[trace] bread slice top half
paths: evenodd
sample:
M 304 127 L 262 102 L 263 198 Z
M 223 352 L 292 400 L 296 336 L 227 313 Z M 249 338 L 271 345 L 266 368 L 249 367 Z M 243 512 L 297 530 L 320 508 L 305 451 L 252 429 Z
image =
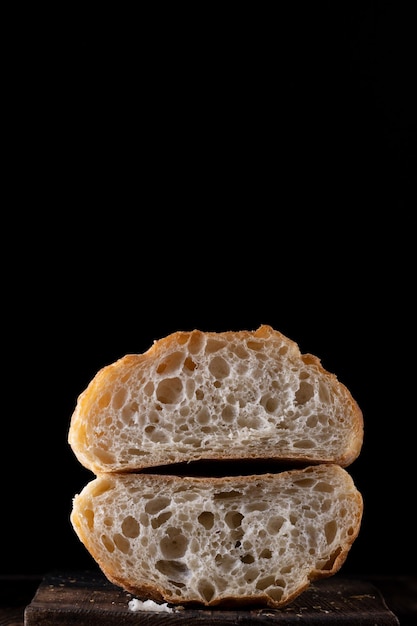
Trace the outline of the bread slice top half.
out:
M 68 441 L 79 462 L 96 474 L 106 472 L 135 472 L 147 468 L 205 460 L 271 459 L 288 463 L 335 463 L 345 467 L 352 463 L 360 453 L 363 440 L 363 418 L 362 411 L 346 386 L 333 374 L 324 369 L 318 357 L 301 353 L 297 344 L 267 324 L 253 331 L 204 332 L 199 330 L 179 331 L 158 340 L 143 354 L 129 354 L 100 370 L 78 398 L 70 423 Z

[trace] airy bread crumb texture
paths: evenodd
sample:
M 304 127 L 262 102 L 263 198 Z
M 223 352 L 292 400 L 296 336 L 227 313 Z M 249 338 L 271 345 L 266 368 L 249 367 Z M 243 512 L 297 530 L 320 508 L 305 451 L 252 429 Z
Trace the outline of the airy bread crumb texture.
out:
M 145 474 L 102 474 L 86 485 L 81 493 L 74 498 L 71 520 L 77 534 L 110 581 L 141 598 L 177 604 L 215 605 L 256 604 L 277 608 L 286 604 L 308 586 L 311 580 L 332 575 L 340 568 L 359 530 L 362 514 L 362 498 L 348 473 L 338 465 L 324 464 L 279 473 L 235 477 L 199 478 Z
M 301 354 L 297 344 L 269 326 L 263 325 L 255 331 L 203 332 L 198 330 L 177 332 L 155 342 L 148 351 L 140 355 L 128 355 L 101 369 L 78 399 L 71 421 L 68 440 L 79 461 L 95 473 L 133 471 L 145 468 L 208 459 L 270 458 L 287 461 L 326 462 L 347 466 L 358 456 L 362 445 L 363 431 L 362 413 L 349 391 L 337 378 L 322 367 L 319 358 L 309 354 Z

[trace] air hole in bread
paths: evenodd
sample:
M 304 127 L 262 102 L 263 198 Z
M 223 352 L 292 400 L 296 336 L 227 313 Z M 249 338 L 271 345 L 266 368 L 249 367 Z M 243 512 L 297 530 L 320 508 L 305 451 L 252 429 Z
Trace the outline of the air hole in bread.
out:
M 279 602 L 281 599 L 283 595 L 283 588 L 273 587 L 271 588 L 266 590 L 267 595 L 273 599 L 274 601 Z
M 206 354 L 211 354 L 216 352 L 227 345 L 226 341 L 220 339 L 214 338 L 208 338 L 206 343 L 206 347 L 205 350 Z
M 318 422 L 318 416 L 315 414 L 311 414 L 313 415 L 308 416 L 306 420 L 306 426 L 310 428 L 314 428 L 317 426 Z
M 197 331 L 192 332 L 189 338 L 188 345 L 188 351 L 192 354 L 198 354 L 203 348 L 205 344 L 205 339 L 204 335 L 201 331 L 195 330 Z
M 156 569 L 161 573 L 166 576 L 172 581 L 176 581 L 178 583 L 183 583 L 189 575 L 189 569 L 183 562 L 174 560 L 158 560 L 155 564 Z
M 260 511 L 264 511 L 268 509 L 270 507 L 269 506 L 267 502 L 258 502 L 254 501 L 256 502 L 248 502 L 248 503 L 245 508 L 246 512 Z
M 148 527 L 149 525 L 149 517 L 147 513 L 143 512 L 141 512 L 139 518 L 140 524 L 145 527 Z
M 143 389 L 145 396 L 151 397 L 153 395 L 154 389 L 154 385 L 152 381 L 148 381 L 144 386 Z
M 240 560 L 243 562 L 241 563 L 249 564 L 253 563 L 255 560 L 255 559 L 252 554 L 244 554 L 246 555 L 242 556 Z
M 227 500 L 233 498 L 238 498 L 242 497 L 243 494 L 241 492 L 234 490 L 229 490 L 231 491 L 227 491 L 215 492 L 213 496 L 214 500 Z
M 180 589 L 185 587 L 185 583 L 183 583 L 170 579 L 169 582 L 170 583 L 175 586 L 179 588 Z
M 226 524 L 230 527 L 228 528 L 234 529 L 238 528 L 241 524 L 241 522 L 244 517 L 240 512 L 236 511 L 230 511 L 226 513 L 225 518 Z
M 266 395 L 268 396 L 264 396 L 261 400 L 261 404 L 265 409 L 267 413 L 274 414 L 277 410 L 279 406 L 279 403 L 277 398 Z
M 108 452 L 104 445 L 103 443 L 103 446 L 99 448 L 94 448 L 93 450 L 94 454 L 100 461 L 103 465 L 111 465 L 115 463 L 116 461 L 115 455 L 109 452 Z
M 329 545 L 334 541 L 337 531 L 337 525 L 336 521 L 333 520 L 325 524 L 325 534 L 326 540 Z
M 331 500 L 327 499 L 325 500 L 324 500 L 321 507 L 321 511 L 324 513 L 330 510 L 331 506 Z M 318 506 L 318 503 L 317 504 Z
M 219 356 L 215 356 L 211 361 L 209 365 L 209 370 L 213 377 L 220 380 L 229 376 L 230 372 L 230 367 L 226 360 Z
M 201 525 L 207 530 L 209 530 L 213 527 L 214 521 L 214 517 L 213 513 L 208 511 L 204 511 L 198 516 L 198 520 Z
M 92 530 L 94 526 L 94 512 L 90 509 L 86 509 L 84 512 L 84 517 L 86 521 L 87 525 L 90 530 Z
M 321 402 L 327 405 L 327 404 L 331 403 L 331 396 L 330 391 L 328 386 L 319 381 L 318 390 L 319 398 Z
M 249 584 L 253 583 L 259 576 L 259 570 L 255 567 L 247 569 L 244 575 L 244 580 Z
M 180 378 L 175 377 L 173 378 L 167 378 L 160 381 L 156 390 L 156 396 L 158 400 L 161 404 L 174 404 L 178 403 L 181 399 L 183 394 L 183 384 Z
M 112 397 L 112 407 L 117 410 L 118 410 L 123 407 L 126 401 L 127 395 L 127 388 L 123 387 L 119 388 Z
M 155 443 L 165 443 L 169 441 L 168 435 L 160 429 L 155 427 L 154 425 L 148 425 L 144 430 L 145 433 L 149 439 Z
M 186 380 L 185 385 L 185 390 L 186 396 L 189 402 L 192 402 L 193 400 L 194 395 L 195 391 L 195 381 L 191 378 Z M 183 408 L 188 408 L 188 414 L 189 412 L 189 407 L 180 407 Z
M 335 490 L 334 489 L 332 485 L 328 483 L 321 481 L 317 483 L 313 489 L 316 491 L 327 493 L 331 493 Z
M 250 350 L 255 351 L 259 351 L 263 350 L 264 346 L 264 344 L 252 340 L 248 340 L 247 342 L 247 346 Z
M 119 550 L 125 554 L 129 553 L 130 547 L 130 543 L 127 538 L 122 535 L 118 533 L 117 533 L 113 536 L 113 540 L 115 545 Z
M 243 360 L 248 358 L 248 352 L 242 345 L 238 344 L 236 345 L 232 345 L 231 348 L 233 353 L 239 358 Z
M 98 399 L 98 405 L 99 409 L 104 409 L 110 405 L 112 397 L 112 394 L 109 392 L 104 392 Z
M 260 558 L 263 558 L 268 559 L 272 558 L 272 554 L 270 550 L 265 548 L 260 553 Z
M 197 448 L 200 447 L 201 443 L 201 439 L 194 437 L 196 436 L 191 436 L 184 439 L 183 440 L 183 444 L 188 446 L 192 446 Z
M 184 362 L 184 368 L 183 368 L 186 373 L 188 372 L 191 373 L 194 371 L 197 366 L 193 359 L 189 357 L 187 357 Z
M 106 535 L 102 535 L 101 538 L 101 540 L 105 548 L 109 553 L 113 553 L 115 549 L 115 547 L 113 541 Z
M 237 413 L 237 409 L 236 406 L 230 405 L 231 404 L 225 406 L 222 410 L 221 415 L 224 422 L 229 423 L 233 422 L 236 417 Z
M 229 573 L 236 564 L 236 559 L 228 554 L 221 554 L 217 553 L 214 560 L 216 565 L 223 573 Z
M 138 537 L 140 531 L 140 527 L 138 522 L 133 516 L 129 515 L 123 520 L 122 525 L 122 531 L 125 537 L 134 538 Z
M 198 590 L 201 596 L 206 602 L 210 602 L 210 601 L 213 597 L 215 594 L 215 588 L 212 583 L 207 580 L 201 580 L 198 586 Z
M 159 517 L 151 519 L 151 524 L 152 528 L 156 529 L 160 527 L 168 521 L 172 515 L 172 511 L 167 511 L 162 513 L 158 516 Z
M 188 490 L 190 491 L 183 490 L 181 495 L 181 499 L 186 502 L 191 502 L 195 501 L 199 499 L 199 494 L 193 491 L 194 490 Z
M 293 447 L 299 449 L 312 449 L 316 447 L 316 443 L 313 441 L 309 439 L 302 439 L 294 442 Z
M 129 448 L 128 450 L 128 454 L 133 457 L 136 456 L 140 457 L 143 456 L 147 456 L 149 453 L 149 451 L 146 451 L 141 449 L 133 448 Z
M 176 373 L 182 366 L 184 361 L 185 355 L 183 352 L 174 352 L 169 355 L 162 361 L 158 365 L 156 369 L 156 374 L 169 374 Z
M 315 483 L 316 482 L 315 479 L 310 478 L 307 478 L 303 479 L 294 481 L 294 484 L 303 488 L 311 488 Z
M 264 590 L 274 584 L 275 577 L 273 575 L 269 575 L 258 580 L 256 584 L 256 589 L 260 590 Z
M 155 498 L 146 503 L 145 507 L 145 511 L 150 515 L 154 515 L 158 513 L 167 507 L 171 503 L 171 499 L 167 497 L 160 496 L 160 497 Z
M 189 339 L 190 335 L 190 333 L 186 333 L 180 333 L 179 337 L 178 338 L 178 343 L 181 345 L 183 345 L 187 343 Z
M 321 425 L 326 427 L 333 424 L 334 423 L 329 416 L 319 412 L 317 415 L 318 420 Z
M 309 383 L 305 381 L 301 381 L 298 389 L 295 393 L 296 400 L 299 405 L 303 405 L 307 403 L 314 395 L 314 390 L 313 386 Z
M 167 529 L 166 534 L 162 539 L 160 543 L 161 552 L 165 558 L 170 559 L 176 559 L 181 557 L 185 554 L 188 544 L 188 539 L 182 534 L 181 530 L 175 527 L 171 527 Z
M 266 527 L 269 534 L 278 534 L 281 529 L 282 525 L 284 524 L 285 520 L 283 517 L 279 516 L 273 516 L 268 519 L 268 521 Z
M 138 418 L 138 414 L 139 410 L 137 402 L 132 402 L 125 405 L 120 406 L 120 416 L 123 423 L 129 426 L 136 424 L 143 423 Z
M 149 415 L 149 421 L 150 423 L 155 425 L 160 423 L 160 412 L 158 411 L 151 411 Z
M 197 414 L 196 418 L 198 423 L 202 425 L 206 425 L 210 422 L 211 416 L 207 408 L 203 407 L 204 408 L 201 408 Z
M 321 568 L 322 570 L 327 571 L 325 570 L 331 571 L 333 570 L 334 564 L 336 560 L 341 552 L 341 548 L 339 546 L 331 555 L 329 559 Z

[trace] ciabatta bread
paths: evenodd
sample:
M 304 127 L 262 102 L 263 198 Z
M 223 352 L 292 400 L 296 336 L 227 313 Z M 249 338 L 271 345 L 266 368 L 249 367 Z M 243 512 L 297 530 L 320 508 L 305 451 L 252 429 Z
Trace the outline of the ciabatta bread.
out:
M 134 474 L 102 474 L 87 484 L 79 495 L 74 497 L 71 521 L 77 535 L 110 581 L 138 597 L 182 605 L 227 606 L 251 604 L 278 608 L 284 606 L 302 592 L 312 580 L 331 576 L 341 567 L 359 531 L 363 508 L 362 498 L 349 473 L 338 465 L 324 464 L 272 474 L 204 478 L 140 473 Z
M 318 358 L 309 354 L 301 354 L 297 344 L 269 326 L 263 325 L 255 331 L 203 332 L 196 330 L 189 332 L 176 332 L 153 343 L 148 351 L 139 355 L 127 355 L 100 370 L 79 397 L 71 419 L 68 440 L 79 461 L 94 473 L 136 471 L 146 468 L 185 462 L 214 459 L 270 459 L 311 463 L 330 462 L 346 467 L 359 455 L 363 438 L 363 419 L 361 410 L 349 391 L 334 375 L 323 368 Z

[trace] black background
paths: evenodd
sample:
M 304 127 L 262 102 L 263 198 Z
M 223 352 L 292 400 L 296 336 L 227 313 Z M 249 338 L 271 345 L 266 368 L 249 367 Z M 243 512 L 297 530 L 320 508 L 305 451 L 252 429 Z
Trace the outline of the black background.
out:
M 364 523 L 342 571 L 353 573 L 414 573 L 416 559 L 415 520 L 415 293 L 415 117 L 412 19 L 403 3 L 312 3 L 277 12 L 238 6 L 230 16 L 207 8 L 193 14 L 160 7 L 158 14 L 53 15 L 52 27 L 45 16 L 20 15 L 10 23 L 6 60 L 7 162 L 4 166 L 3 277 L 3 455 L 0 574 L 37 573 L 95 566 L 69 525 L 72 498 L 93 476 L 78 464 L 67 443 L 68 424 L 78 396 L 99 369 L 127 353 L 146 351 L 154 340 L 177 330 L 240 330 L 270 324 L 298 343 L 302 352 L 311 352 L 350 389 L 364 413 L 365 437 L 361 456 L 348 468 L 364 497 Z

